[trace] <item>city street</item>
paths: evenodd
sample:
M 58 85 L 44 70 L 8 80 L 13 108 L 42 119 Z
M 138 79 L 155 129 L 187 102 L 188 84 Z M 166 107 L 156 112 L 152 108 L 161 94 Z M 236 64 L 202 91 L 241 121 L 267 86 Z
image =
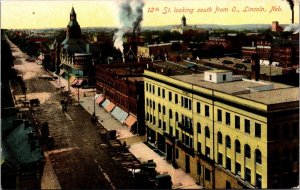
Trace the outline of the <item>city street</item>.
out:
M 38 78 L 44 74 L 48 74 L 41 66 L 34 63 L 25 61 L 26 57 L 18 48 L 11 44 L 13 51 L 13 55 L 15 58 L 15 68 L 22 77 L 27 87 L 26 98 L 29 99 L 38 98 L 41 102 L 40 106 L 33 108 L 33 112 L 40 124 L 48 122 L 50 134 L 54 139 L 54 148 L 45 154 L 48 155 L 60 185 L 64 189 L 80 188 L 81 189 L 92 188 L 96 189 L 103 188 L 107 189 L 126 188 L 135 188 L 134 184 L 128 172 L 123 169 L 119 163 L 111 161 L 111 156 L 107 153 L 106 145 L 102 140 L 99 133 L 101 128 L 100 124 L 94 124 L 90 121 L 91 115 L 79 105 L 74 103 L 68 105 L 67 112 L 62 111 L 60 102 L 65 96 L 45 79 Z M 25 97 L 19 87 L 15 86 L 13 90 L 18 108 L 23 105 L 21 103 Z M 52 177 L 53 181 L 47 181 L 49 187 L 42 184 L 42 188 L 48 189 L 52 187 L 55 182 L 56 177 Z M 60 187 L 58 185 L 53 187 Z
M 48 122 L 50 134 L 54 139 L 54 148 L 45 152 L 46 162 L 42 179 L 42 189 L 52 189 L 91 188 L 95 189 L 104 188 L 110 189 L 123 188 L 135 188 L 134 183 L 129 173 L 122 168 L 120 162 L 114 162 L 107 149 L 107 145 L 101 138 L 100 131 L 104 129 L 111 130 L 116 130 L 118 139 L 123 143 L 125 140 L 129 147 L 129 151 L 141 162 L 153 159 L 157 165 L 157 171 L 161 173 L 167 172 L 172 176 L 173 188 L 201 188 L 193 179 L 180 168 L 176 169 L 162 157 L 160 156 L 143 143 L 143 137 L 136 136 L 131 133 L 127 127 L 122 124 L 97 104 L 95 110 L 99 119 L 99 123 L 92 123 L 90 120 L 91 116 L 94 111 L 94 94 L 93 90 L 79 89 L 79 103 L 77 102 L 78 94 L 77 89 L 70 87 L 72 103 L 67 106 L 67 112 L 63 111 L 60 101 L 67 97 L 62 91 L 61 93 L 60 86 L 68 86 L 67 81 L 61 77 L 55 81 L 41 78 L 42 75 L 52 75 L 47 72 L 38 64 L 25 61 L 26 57 L 18 48 L 11 44 L 13 50 L 13 54 L 16 58 L 15 63 L 15 68 L 23 78 L 26 84 L 27 89 L 26 94 L 27 100 L 37 98 L 41 101 L 40 106 L 32 108 L 32 111 L 40 124 Z M 22 102 L 25 96 L 19 86 L 15 86 L 13 90 L 14 91 L 16 106 L 24 110 Z

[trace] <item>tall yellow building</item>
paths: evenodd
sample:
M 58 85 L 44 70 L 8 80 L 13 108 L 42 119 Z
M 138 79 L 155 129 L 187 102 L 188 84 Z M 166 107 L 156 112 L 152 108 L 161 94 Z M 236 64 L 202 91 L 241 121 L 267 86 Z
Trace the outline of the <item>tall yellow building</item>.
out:
M 155 146 L 166 155 L 166 159 L 182 168 L 204 187 L 209 188 L 286 188 L 299 185 L 298 178 L 299 155 L 298 157 L 299 143 L 299 88 L 281 84 L 243 79 L 238 76 L 233 76 L 230 71 L 220 70 L 211 70 L 201 74 L 169 76 L 149 71 L 144 71 L 145 99 L 145 111 L 148 142 Z

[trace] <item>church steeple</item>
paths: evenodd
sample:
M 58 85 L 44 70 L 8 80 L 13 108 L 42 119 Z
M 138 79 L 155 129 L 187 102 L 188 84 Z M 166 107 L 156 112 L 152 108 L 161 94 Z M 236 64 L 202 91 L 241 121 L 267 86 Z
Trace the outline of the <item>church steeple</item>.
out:
M 182 23 L 182 27 L 186 27 L 186 18 L 183 14 L 182 20 L 181 18 Z
M 80 39 L 81 37 L 81 30 L 80 26 L 77 21 L 76 15 L 73 5 L 70 13 L 70 20 L 68 25 L 67 28 L 66 34 L 67 38 L 72 39 Z
M 74 8 L 75 7 L 72 7 L 70 15 L 70 20 L 76 20 L 76 14 Z

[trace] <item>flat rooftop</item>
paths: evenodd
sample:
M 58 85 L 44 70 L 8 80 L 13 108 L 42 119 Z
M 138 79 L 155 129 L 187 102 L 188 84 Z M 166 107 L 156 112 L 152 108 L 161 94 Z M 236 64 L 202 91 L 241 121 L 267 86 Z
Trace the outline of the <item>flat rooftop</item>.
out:
M 234 80 L 241 77 L 233 76 L 233 81 L 229 82 L 217 83 L 210 82 L 204 80 L 204 74 L 192 74 L 190 75 L 183 75 L 171 76 L 171 78 L 184 82 L 208 89 L 217 91 L 232 95 L 246 99 L 258 102 L 265 104 L 275 104 L 282 103 L 286 102 L 299 101 L 299 88 L 283 84 L 270 82 L 266 81 L 242 80 Z M 248 89 L 253 89 L 262 87 L 269 86 L 272 85 L 272 89 L 263 91 L 253 92 Z M 247 90 L 249 91 L 247 94 Z

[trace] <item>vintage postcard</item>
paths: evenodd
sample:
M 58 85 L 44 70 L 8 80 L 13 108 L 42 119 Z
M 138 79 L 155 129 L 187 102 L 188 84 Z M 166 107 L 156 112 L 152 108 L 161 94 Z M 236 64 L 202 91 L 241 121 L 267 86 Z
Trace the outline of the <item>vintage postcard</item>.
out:
M 1 186 L 5 189 L 218 189 L 255 188 L 266 189 L 299 188 L 299 0 L 107 0 L 49 1 L 35 0 L 29 1 L 1 0 L 1 146 Z

